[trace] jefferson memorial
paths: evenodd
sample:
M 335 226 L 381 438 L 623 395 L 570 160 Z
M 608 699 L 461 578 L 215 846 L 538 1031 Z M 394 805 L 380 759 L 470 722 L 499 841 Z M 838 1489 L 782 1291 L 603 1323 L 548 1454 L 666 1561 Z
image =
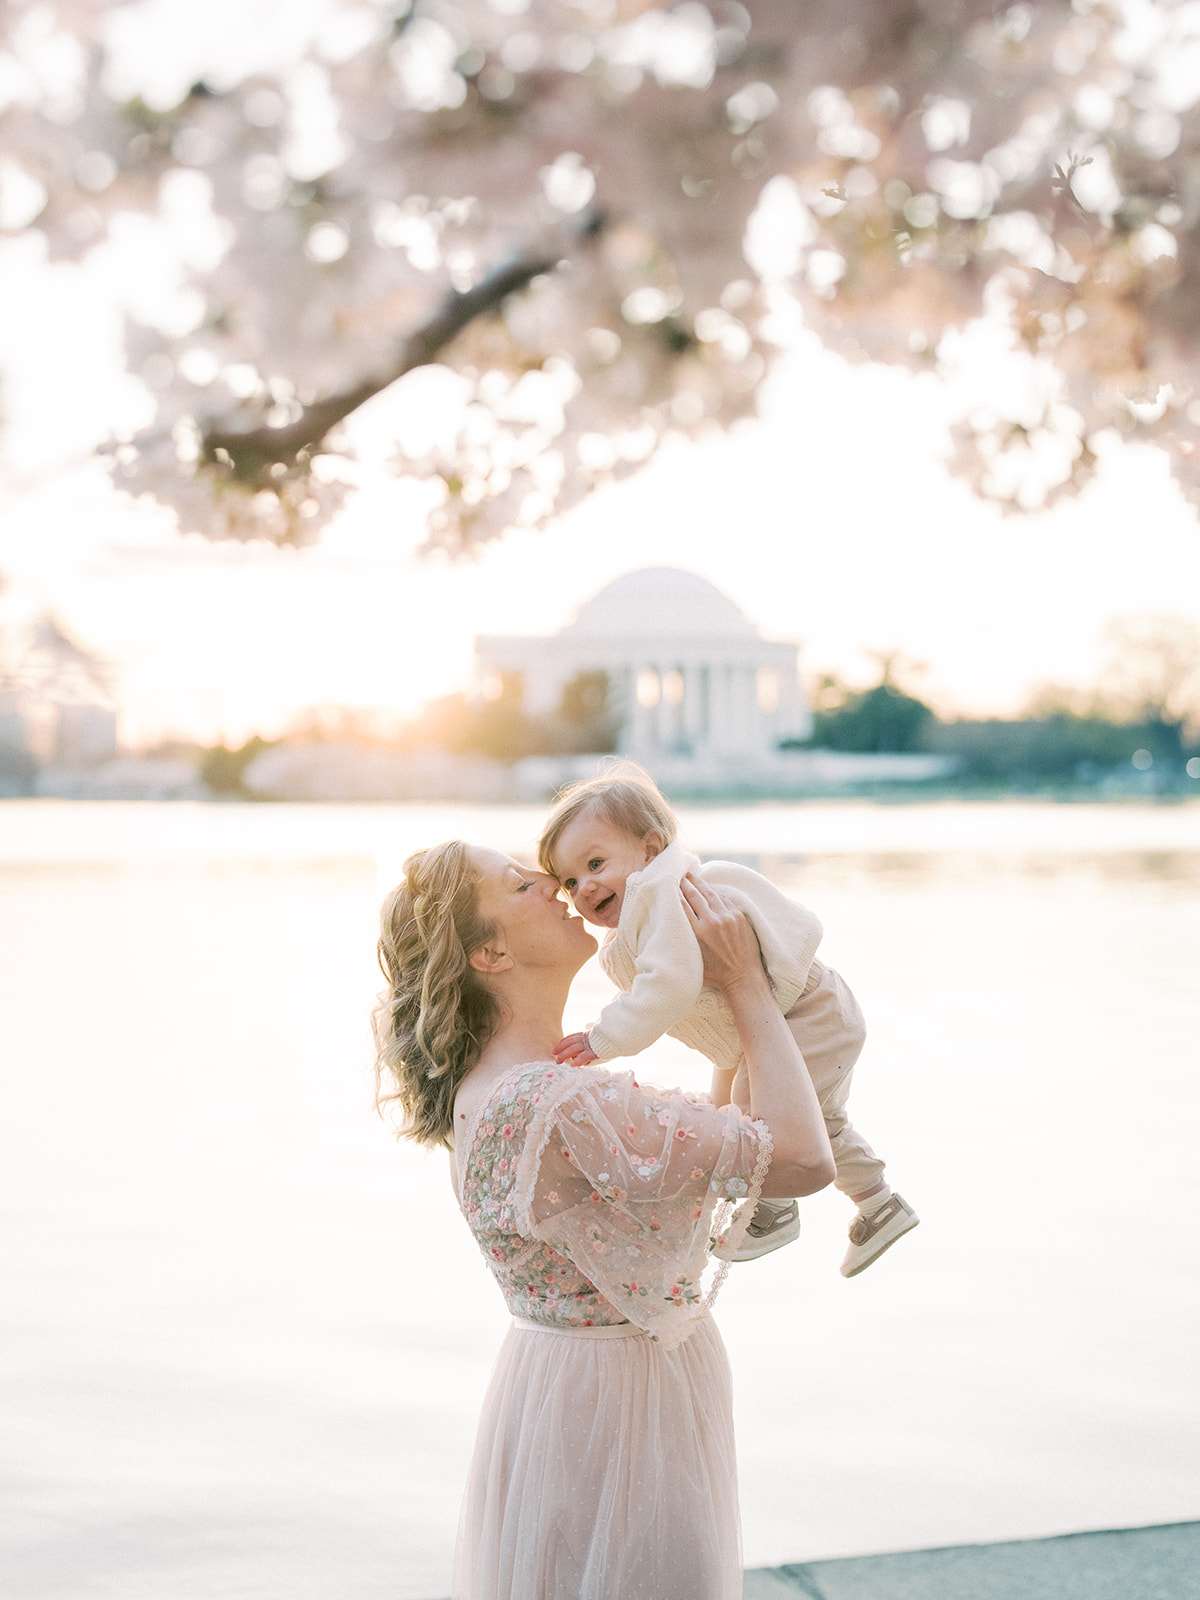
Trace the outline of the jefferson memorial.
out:
M 738 606 L 706 579 L 679 568 L 651 567 L 627 573 L 610 583 L 580 608 L 574 620 L 549 637 L 480 636 L 475 639 L 476 690 L 487 698 L 502 684 L 520 683 L 523 709 L 534 715 L 557 709 L 564 687 L 581 673 L 602 671 L 608 675 L 611 707 L 621 722 L 619 751 L 653 770 L 675 765 L 727 770 L 772 765 L 780 741 L 807 738 L 813 722 L 799 676 L 797 644 L 764 639 Z

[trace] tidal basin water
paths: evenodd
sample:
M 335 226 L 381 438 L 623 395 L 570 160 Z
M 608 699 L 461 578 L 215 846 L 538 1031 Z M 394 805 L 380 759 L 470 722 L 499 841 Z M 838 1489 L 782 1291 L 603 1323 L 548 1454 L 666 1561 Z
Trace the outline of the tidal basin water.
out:
M 0 1592 L 22 1600 L 427 1600 L 448 1594 L 451 1546 L 478 1402 L 507 1322 L 503 1305 L 455 1209 L 443 1158 L 397 1142 L 371 1112 L 369 1028 L 377 903 L 409 849 L 453 835 L 528 853 L 541 816 L 534 808 L 212 806 L 7 802 L 0 806 L 0 1452 Z M 858 1279 L 838 1275 L 848 1207 L 832 1190 L 804 1203 L 800 1242 L 732 1273 L 716 1312 L 735 1370 L 746 1565 L 1200 1517 L 1200 801 L 1177 806 L 803 804 L 683 809 L 684 836 L 700 853 L 747 860 L 813 907 L 826 924 L 823 952 L 858 992 L 871 1028 L 851 1103 L 923 1225 Z M 637 1060 L 642 1081 L 703 1083 L 701 1060 L 669 1040 Z M 608 990 L 594 962 L 574 990 L 568 1028 L 587 1025 Z

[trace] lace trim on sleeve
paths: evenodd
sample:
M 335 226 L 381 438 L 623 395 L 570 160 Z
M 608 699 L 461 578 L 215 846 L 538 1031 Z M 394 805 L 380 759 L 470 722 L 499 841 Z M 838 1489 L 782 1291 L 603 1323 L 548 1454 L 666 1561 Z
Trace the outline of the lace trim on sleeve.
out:
M 759 1147 L 747 1197 L 740 1210 L 734 1214 L 732 1202 L 723 1201 L 724 1216 L 714 1218 L 714 1237 L 720 1238 L 723 1233 L 729 1249 L 728 1254 L 733 1255 L 742 1241 L 753 1218 L 773 1153 L 773 1138 L 769 1126 L 761 1120 L 753 1120 L 751 1124 L 758 1135 Z M 731 1264 L 730 1259 L 722 1259 L 703 1300 L 704 1310 L 710 1309 L 724 1284 Z

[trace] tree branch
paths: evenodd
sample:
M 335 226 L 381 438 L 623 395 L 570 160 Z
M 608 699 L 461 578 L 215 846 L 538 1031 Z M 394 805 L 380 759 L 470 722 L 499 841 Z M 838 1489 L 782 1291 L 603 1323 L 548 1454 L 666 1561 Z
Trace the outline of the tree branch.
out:
M 264 426 L 243 431 L 207 431 L 202 442 L 203 460 L 224 465 L 237 480 L 247 484 L 270 483 L 269 467 L 278 464 L 291 467 L 303 453 L 313 451 L 334 427 L 379 392 L 410 371 L 429 362 L 477 317 L 496 308 L 511 294 L 524 288 L 536 277 L 553 269 L 562 253 L 525 255 L 492 272 L 469 290 L 451 292 L 431 319 L 407 338 L 394 362 L 386 369 L 352 387 L 307 406 L 296 421 L 279 428 Z M 586 236 L 597 232 L 601 224 L 596 218 L 582 230 Z

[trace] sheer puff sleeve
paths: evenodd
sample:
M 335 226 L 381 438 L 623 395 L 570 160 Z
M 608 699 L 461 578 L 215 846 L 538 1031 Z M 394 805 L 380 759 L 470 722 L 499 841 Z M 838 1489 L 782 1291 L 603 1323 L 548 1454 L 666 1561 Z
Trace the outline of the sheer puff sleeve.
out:
M 576 1069 L 545 1089 L 526 1140 L 514 1193 L 515 1221 L 521 1235 L 538 1239 L 569 1258 L 621 1314 L 669 1348 L 681 1343 L 712 1302 L 728 1267 L 722 1261 L 710 1286 L 703 1283 L 712 1237 L 744 1232 L 754 1208 L 752 1203 L 731 1226 L 732 1204 L 745 1199 L 757 1202 L 770 1160 L 772 1136 L 764 1123 L 750 1121 L 736 1106 L 719 1107 L 678 1093 L 639 1088 L 631 1072 L 613 1074 L 601 1069 Z

